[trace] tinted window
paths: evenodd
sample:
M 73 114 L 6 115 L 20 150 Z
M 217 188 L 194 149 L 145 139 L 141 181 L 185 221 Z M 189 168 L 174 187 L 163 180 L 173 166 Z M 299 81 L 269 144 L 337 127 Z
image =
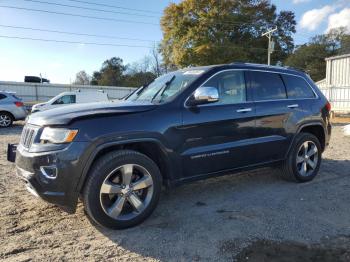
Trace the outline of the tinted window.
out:
M 286 93 L 284 84 L 279 74 L 274 73 L 262 72 L 256 72 L 252 71 L 251 73 L 252 79 L 252 88 L 254 89 L 255 97 L 256 102 L 257 101 L 268 100 L 273 100 L 286 99 Z
M 284 81 L 287 89 L 288 98 L 311 98 L 315 97 L 315 95 L 310 87 L 306 81 L 300 77 L 293 76 L 289 75 L 282 75 Z
M 0 100 L 5 99 L 7 96 L 3 94 L 0 94 Z
M 209 80 L 204 86 L 213 87 L 217 87 L 219 94 L 219 101 L 215 104 L 231 104 L 238 103 L 246 101 L 246 90 L 244 72 L 242 71 L 229 71 L 223 72 L 218 74 Z
M 76 96 L 74 95 L 65 95 L 56 100 L 53 104 L 68 104 L 75 103 L 76 101 Z
M 22 100 L 20 98 L 15 95 L 12 95 L 12 97 L 18 100 Z

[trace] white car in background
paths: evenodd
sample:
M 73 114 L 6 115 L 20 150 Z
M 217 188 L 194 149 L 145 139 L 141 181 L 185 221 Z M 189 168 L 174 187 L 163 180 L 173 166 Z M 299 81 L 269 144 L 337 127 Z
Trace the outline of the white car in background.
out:
M 78 103 L 85 103 L 96 102 L 107 101 L 109 100 L 108 95 L 108 94 L 102 91 L 81 91 L 77 90 L 79 91 L 65 92 L 64 92 L 58 95 L 46 102 L 33 105 L 32 108 L 31 112 L 33 113 L 41 111 L 43 111 L 55 108 L 66 105 Z

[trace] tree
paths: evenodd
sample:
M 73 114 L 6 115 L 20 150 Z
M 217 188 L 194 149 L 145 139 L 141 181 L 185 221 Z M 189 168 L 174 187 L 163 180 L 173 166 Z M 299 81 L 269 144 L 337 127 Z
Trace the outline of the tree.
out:
M 346 53 L 350 45 L 350 39 L 346 32 L 345 28 L 337 28 L 332 30 L 331 30 L 326 34 L 314 36 L 310 41 L 310 42 L 297 47 L 294 53 L 289 56 L 285 63 L 286 65 L 291 66 L 302 69 L 309 73 L 311 77 L 314 81 L 318 81 L 324 79 L 326 74 L 326 63 L 325 58 L 337 55 Z
M 129 87 L 139 87 L 143 85 L 147 84 L 154 80 L 157 77 L 151 72 L 136 72 L 132 74 L 128 74 L 124 76 L 124 80 L 123 85 Z
M 102 66 L 99 72 L 95 71 L 92 78 L 91 84 L 96 85 L 114 86 L 118 86 L 122 85 L 123 81 L 123 74 L 125 70 L 125 66 L 123 65 L 123 61 L 122 59 L 117 57 L 113 57 L 113 58 L 107 60 L 103 62 Z
M 325 78 L 326 70 L 326 65 L 325 58 L 331 56 L 331 52 L 327 51 L 324 45 L 316 43 L 309 43 L 311 44 L 306 44 L 298 46 L 294 54 L 289 57 L 286 61 L 286 65 L 298 68 L 303 70 L 307 72 L 315 82 L 321 80 Z
M 81 71 L 76 74 L 76 78 L 74 82 L 73 83 L 73 84 L 78 85 L 89 85 L 90 83 L 91 77 L 83 70 Z
M 238 1 L 226 0 L 185 0 L 177 4 L 172 3 L 165 9 L 164 14 L 161 19 L 161 26 L 163 33 L 163 39 L 161 45 L 161 52 L 165 62 L 168 66 L 172 66 L 182 67 L 194 65 L 202 65 L 222 63 L 227 63 L 235 61 L 244 61 L 265 63 L 267 54 L 267 38 L 260 35 L 267 29 L 277 26 L 278 30 L 274 33 L 275 47 L 276 51 L 272 57 L 274 63 L 284 60 L 288 54 L 292 52 L 294 45 L 291 33 L 295 33 L 295 25 L 294 12 L 283 11 L 277 14 L 275 5 L 271 5 L 269 0 L 242 0 Z
M 159 47 L 156 45 L 155 45 L 151 48 L 150 53 L 150 61 L 152 69 L 152 71 L 157 77 L 161 75 L 162 75 L 163 72 L 162 63 L 161 59 L 162 61 L 161 55 L 159 51 Z
M 137 62 L 130 65 L 124 65 L 122 59 L 114 57 L 103 62 L 100 71 L 94 71 L 91 81 L 91 85 L 101 85 L 118 86 L 139 87 L 150 82 L 156 78 L 156 75 L 152 72 L 151 67 L 150 57 L 146 56 L 141 61 Z
M 99 71 L 95 71 L 94 73 L 93 71 L 93 75 L 91 81 L 91 85 L 98 85 L 101 78 L 101 73 Z

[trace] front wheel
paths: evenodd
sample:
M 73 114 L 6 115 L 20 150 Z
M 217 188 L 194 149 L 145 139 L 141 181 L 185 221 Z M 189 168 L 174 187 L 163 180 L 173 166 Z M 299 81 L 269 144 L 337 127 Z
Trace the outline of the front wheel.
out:
M 291 149 L 286 160 L 284 162 L 282 168 L 282 175 L 285 179 L 298 182 L 304 182 L 311 181 L 317 174 L 319 170 L 321 162 L 321 146 L 319 141 L 317 137 L 311 134 L 307 133 L 299 133 L 296 137 Z
M 88 215 L 97 223 L 103 226 L 114 229 L 121 229 L 134 226 L 145 220 L 154 210 L 158 202 L 161 190 L 161 175 L 157 166 L 151 159 L 144 155 L 135 151 L 127 150 L 122 150 L 109 153 L 98 160 L 90 170 L 87 182 L 83 192 L 83 202 Z

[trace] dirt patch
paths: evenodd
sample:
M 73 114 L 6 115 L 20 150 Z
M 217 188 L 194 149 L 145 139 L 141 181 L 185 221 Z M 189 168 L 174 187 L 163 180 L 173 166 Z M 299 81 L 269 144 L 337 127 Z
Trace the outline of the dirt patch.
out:
M 296 262 L 294 261 L 303 262 L 332 262 L 337 261 L 342 262 L 346 262 L 350 261 L 350 237 L 340 237 L 331 242 L 328 241 L 321 244 L 313 244 L 309 245 L 295 242 L 278 242 L 263 240 L 256 241 L 244 249 L 236 256 L 236 260 L 239 262 L 251 261 L 249 262 L 260 262 L 264 261 L 273 262 Z
M 350 116 L 348 115 L 344 115 L 342 116 L 337 116 L 331 119 L 332 124 L 350 124 Z

